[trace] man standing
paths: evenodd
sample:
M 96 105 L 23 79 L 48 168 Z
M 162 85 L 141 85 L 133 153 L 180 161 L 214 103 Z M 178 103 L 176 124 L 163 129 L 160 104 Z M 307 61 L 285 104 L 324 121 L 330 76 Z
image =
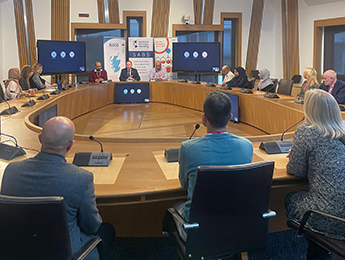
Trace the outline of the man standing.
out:
M 324 90 L 333 95 L 333 96 L 339 104 L 345 104 L 345 82 L 341 81 L 342 80 L 337 80 L 337 75 L 335 71 L 333 70 L 328 70 L 324 72 L 323 77 L 323 83 L 324 83 L 320 88 Z
M 103 70 L 100 62 L 97 61 L 95 64 L 95 69 L 89 72 L 89 82 L 94 82 L 98 83 L 104 80 L 108 80 L 107 74 L 106 70 Z
M 38 137 L 41 144 L 41 151 L 34 157 L 22 161 L 10 163 L 5 169 L 2 182 L 1 194 L 11 196 L 28 197 L 51 196 L 59 196 L 64 197 L 69 229 L 72 253 L 76 252 L 80 249 L 91 239 L 98 234 L 103 240 L 98 246 L 99 256 L 104 260 L 105 248 L 114 241 L 115 231 L 113 227 L 107 223 L 103 223 L 96 206 L 96 197 L 94 192 L 93 173 L 66 162 L 65 156 L 72 146 L 74 142 L 75 127 L 72 121 L 65 117 L 54 117 L 46 122 L 43 127 L 42 132 Z M 95 248 L 86 259 L 99 259 L 97 250 Z
M 226 83 L 231 80 L 231 79 L 235 77 L 235 75 L 231 72 L 230 68 L 226 65 L 225 64 L 222 68 L 222 74 L 224 75 L 224 79 L 222 83 L 222 86 L 226 86 Z
M 126 64 L 126 68 L 122 69 L 121 74 L 119 78 L 120 81 L 140 81 L 140 77 L 137 70 L 134 68 L 132 68 L 132 63 L 131 61 L 127 61 Z
M 212 91 L 207 96 L 204 102 L 203 107 L 202 123 L 207 129 L 207 134 L 199 138 L 184 141 L 181 145 L 179 155 L 179 178 L 182 188 L 188 191 L 187 202 L 174 206 L 177 210 L 188 223 L 192 197 L 193 193 L 197 167 L 204 165 L 233 165 L 249 163 L 252 161 L 253 149 L 251 142 L 248 139 L 228 133 L 226 128 L 227 124 L 232 117 L 231 110 L 231 101 L 229 97 L 223 93 L 218 91 Z M 186 241 L 187 234 L 180 223 L 176 222 L 181 238 Z
M 154 80 L 165 81 L 168 79 L 168 75 L 165 69 L 166 68 L 162 68 L 161 63 L 160 61 L 156 61 L 156 65 L 155 67 L 151 69 L 150 74 L 150 80 Z

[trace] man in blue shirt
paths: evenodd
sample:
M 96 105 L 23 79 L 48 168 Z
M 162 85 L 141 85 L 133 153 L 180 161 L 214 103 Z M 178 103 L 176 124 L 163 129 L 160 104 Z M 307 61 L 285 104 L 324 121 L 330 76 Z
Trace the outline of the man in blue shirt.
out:
M 197 166 L 208 165 L 236 165 L 240 164 L 251 163 L 253 152 L 253 147 L 251 143 L 248 139 L 228 133 L 226 127 L 232 116 L 231 111 L 231 101 L 229 97 L 223 93 L 218 91 L 212 91 L 207 96 L 204 102 L 203 107 L 202 123 L 207 129 L 207 135 L 194 139 L 186 141 L 181 144 L 179 155 L 179 178 L 182 188 L 188 190 L 187 202 L 175 206 L 178 211 L 187 222 L 189 221 L 189 216 L 196 175 Z M 176 223 L 181 237 L 186 241 L 187 235 L 181 224 Z

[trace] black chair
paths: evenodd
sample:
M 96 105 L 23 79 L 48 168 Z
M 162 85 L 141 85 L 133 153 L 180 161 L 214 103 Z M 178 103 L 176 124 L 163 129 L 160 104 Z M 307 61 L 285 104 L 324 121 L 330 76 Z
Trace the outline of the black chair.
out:
M 251 70 L 250 76 L 251 78 L 260 79 L 259 75 L 257 74 L 259 74 L 259 70 Z
M 311 241 L 327 251 L 342 259 L 345 259 L 345 240 L 339 240 L 327 237 L 326 236 L 311 230 L 306 227 L 305 226 L 308 221 L 309 217 L 314 214 L 319 215 L 340 221 L 345 223 L 345 219 L 339 218 L 330 214 L 325 213 L 320 211 L 312 210 L 308 210 L 304 215 L 300 223 L 296 220 L 289 220 L 287 223 L 288 227 L 297 230 L 297 235 L 302 235 L 309 241 Z M 313 258 L 310 254 L 309 249 L 306 260 L 313 259 Z
M 293 83 L 300 83 L 302 78 L 302 76 L 300 75 L 294 75 L 291 80 L 293 80 Z
M 277 92 L 278 94 L 291 95 L 292 88 L 293 86 L 293 82 L 294 84 L 293 80 L 291 80 L 281 79 L 279 83 L 278 89 Z
M 26 259 L 31 260 L 57 260 L 84 259 L 91 250 L 95 248 L 101 239 L 97 237 L 88 242 L 78 253 L 72 256 L 71 251 L 69 232 L 64 201 L 63 197 L 13 197 L 0 195 L 0 258 L 3 260 L 21 260 Z
M 264 248 L 266 244 L 268 233 L 268 217 L 275 215 L 275 212 L 268 210 L 270 191 L 274 166 L 274 162 L 270 161 L 263 161 L 261 162 L 232 166 L 204 166 L 198 167 L 196 180 L 192 200 L 189 223 L 186 223 L 178 212 L 173 207 L 167 210 L 163 219 L 163 233 L 168 233 L 178 251 L 181 259 L 212 259 L 218 257 L 233 255 L 241 259 L 241 252 L 246 252 Z M 180 237 L 174 219 L 174 218 L 180 222 L 188 232 L 186 244 Z

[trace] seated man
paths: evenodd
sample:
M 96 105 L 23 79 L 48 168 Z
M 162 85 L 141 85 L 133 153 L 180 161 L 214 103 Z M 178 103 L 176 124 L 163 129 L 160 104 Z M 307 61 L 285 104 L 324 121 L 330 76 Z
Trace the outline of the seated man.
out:
M 66 162 L 65 156 L 72 146 L 74 142 L 75 127 L 71 120 L 65 117 L 54 117 L 46 122 L 43 127 L 42 132 L 38 137 L 41 144 L 41 151 L 34 157 L 22 161 L 10 163 L 5 169 L 1 188 L 1 194 L 11 196 L 28 197 L 51 196 L 59 196 L 64 197 L 70 236 L 72 253 L 76 252 L 80 249 L 91 239 L 98 234 L 103 240 L 98 246 L 98 252 L 96 248 L 84 259 L 99 259 L 98 255 L 104 260 L 105 248 L 114 242 L 115 230 L 109 223 L 102 223 L 102 219 L 98 212 L 96 205 L 96 197 L 94 192 L 93 173 Z
M 323 84 L 319 87 L 322 89 L 333 95 L 333 96 L 336 100 L 338 104 L 345 104 L 345 82 L 341 81 L 342 80 L 337 80 L 337 75 L 335 71 L 333 70 L 327 70 L 323 75 Z
M 231 79 L 235 77 L 235 75 L 231 72 L 230 67 L 229 67 L 226 65 L 225 64 L 222 68 L 222 74 L 224 75 L 224 79 L 222 83 L 222 86 L 226 86 L 226 83 L 230 81 Z
M 108 80 L 107 74 L 106 70 L 102 69 L 101 63 L 97 61 L 95 64 L 95 69 L 89 72 L 89 82 L 94 82 L 98 83 L 104 80 Z
M 125 68 L 121 70 L 121 74 L 119 78 L 120 81 L 131 81 L 135 80 L 136 81 L 140 81 L 140 77 L 137 70 L 134 68 L 132 68 L 132 63 L 131 61 L 127 61 L 126 64 L 126 68 Z
M 161 63 L 160 61 L 156 61 L 156 65 L 155 67 L 151 69 L 150 74 L 150 80 L 155 80 L 164 81 L 168 80 L 168 75 L 165 69 L 161 67 Z
M 226 129 L 227 124 L 232 117 L 231 110 L 231 101 L 229 97 L 223 93 L 218 91 L 212 91 L 207 96 L 204 102 L 203 107 L 202 123 L 207 129 L 208 134 L 201 137 L 183 142 L 180 148 L 179 157 L 179 178 L 182 188 L 188 191 L 187 202 L 174 206 L 177 210 L 188 223 L 192 197 L 193 193 L 197 167 L 204 165 L 233 165 L 249 163 L 252 161 L 253 149 L 251 142 L 245 138 L 228 133 Z M 176 221 L 181 238 L 186 241 L 187 235 L 181 224 Z

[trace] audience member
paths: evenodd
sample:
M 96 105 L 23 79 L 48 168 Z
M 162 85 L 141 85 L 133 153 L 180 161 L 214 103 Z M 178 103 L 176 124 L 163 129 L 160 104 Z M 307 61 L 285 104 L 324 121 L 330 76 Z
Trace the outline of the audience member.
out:
M 25 95 L 30 96 L 28 95 L 34 94 L 34 90 L 28 89 L 30 90 L 24 91 L 23 91 L 19 83 L 20 76 L 20 72 L 18 68 L 10 68 L 8 72 L 8 78 L 5 82 L 5 99 L 9 100 L 12 99 Z
M 230 89 L 233 87 L 242 87 L 248 83 L 248 79 L 245 72 L 244 68 L 240 67 L 236 67 L 234 70 L 235 77 L 231 79 L 231 80 L 226 83 L 226 86 L 222 86 L 221 88 L 226 89 Z
M 95 61 L 95 69 L 90 71 L 89 74 L 89 82 L 94 82 L 98 83 L 104 80 L 108 80 L 107 74 L 106 70 L 102 69 L 101 63 L 97 61 L 96 63 Z
M 324 211 L 345 219 L 345 209 L 344 205 L 345 197 L 345 162 L 344 158 L 345 152 L 345 146 L 339 139 L 345 134 L 345 124 L 342 118 L 339 107 L 334 97 L 328 93 L 319 89 L 313 89 L 306 92 L 304 105 L 305 119 L 305 123 L 297 127 L 294 135 L 292 147 L 289 157 L 289 162 L 287 165 L 287 172 L 292 175 L 300 177 L 307 177 L 309 184 L 309 191 L 299 191 L 288 194 L 286 198 L 287 218 L 292 219 L 301 220 L 304 213 L 310 209 Z M 344 225 L 324 217 L 314 215 L 308 222 L 308 227 L 316 231 L 332 238 L 345 239 L 345 230 Z M 308 251 L 309 259 L 328 259 L 328 253 L 310 241 Z M 320 258 L 315 258 L 315 254 L 319 254 Z
M 231 102 L 229 97 L 223 93 L 218 91 L 212 91 L 207 96 L 204 102 L 203 107 L 202 123 L 207 129 L 208 134 L 198 138 L 186 141 L 181 144 L 179 155 L 179 178 L 182 188 L 188 191 L 187 202 L 176 205 L 176 209 L 188 223 L 191 203 L 193 193 L 197 167 L 203 165 L 232 165 L 250 163 L 252 159 L 253 149 L 251 142 L 245 138 L 237 136 L 227 132 L 226 126 L 232 116 L 231 111 Z M 187 235 L 181 224 L 177 223 L 180 235 L 185 241 Z
M 40 90 L 46 88 L 46 81 L 45 79 L 44 79 L 40 76 L 42 72 L 43 68 L 43 66 L 39 63 L 35 63 L 32 68 L 33 68 L 33 75 L 29 78 L 30 88 L 35 88 L 38 90 Z M 49 85 L 47 85 L 49 87 L 53 86 L 57 86 L 56 82 L 55 84 Z
M 331 94 L 335 98 L 339 105 L 340 104 L 345 104 L 345 82 L 341 81 L 342 80 L 337 80 L 337 75 L 335 71 L 333 70 L 327 70 L 323 75 L 323 83 L 325 83 L 319 87 Z
M 161 66 L 161 62 L 160 61 L 156 61 L 156 65 L 155 67 L 151 69 L 150 74 L 150 80 L 155 80 L 164 81 L 168 80 L 168 75 L 165 69 Z
M 134 68 L 132 68 L 132 63 L 131 61 L 127 61 L 126 64 L 126 68 L 122 69 L 121 74 L 119 78 L 120 81 L 140 81 L 140 77 L 137 70 Z
M 318 88 L 319 88 L 319 85 L 317 79 L 317 72 L 314 68 L 308 67 L 304 69 L 303 76 L 305 80 L 302 85 L 301 88 L 300 93 L 296 96 L 299 98 L 304 98 L 305 92 L 311 89 Z
M 29 80 L 30 78 L 33 74 L 33 70 L 31 66 L 27 65 L 26 65 L 22 68 L 21 73 L 21 78 L 19 79 L 19 83 L 22 89 L 23 90 L 25 91 L 30 89 L 30 85 Z
M 270 71 L 266 69 L 261 69 L 263 70 L 260 70 L 258 75 L 260 78 L 260 80 L 258 84 L 258 90 L 261 91 L 268 91 L 275 87 L 273 82 L 270 78 Z
M 72 253 L 75 253 L 97 234 L 104 240 L 98 246 L 99 256 L 104 260 L 105 248 L 113 242 L 115 234 L 114 228 L 108 223 L 103 223 L 96 206 L 96 197 L 94 193 L 93 173 L 71 164 L 67 163 L 65 157 L 67 153 L 71 148 L 74 142 L 75 127 L 72 121 L 65 117 L 54 117 L 46 122 L 43 127 L 42 132 L 38 137 L 41 144 L 41 151 L 35 157 L 27 159 L 23 161 L 10 163 L 4 171 L 1 190 L 1 194 L 11 196 L 27 197 L 46 196 L 64 196 L 70 235 Z M 95 248 L 86 259 L 98 259 L 98 253 Z
M 222 83 L 222 86 L 226 86 L 227 81 L 228 82 L 236 76 L 231 72 L 231 71 L 229 66 L 225 65 L 222 68 L 222 74 L 224 75 L 224 79 Z

